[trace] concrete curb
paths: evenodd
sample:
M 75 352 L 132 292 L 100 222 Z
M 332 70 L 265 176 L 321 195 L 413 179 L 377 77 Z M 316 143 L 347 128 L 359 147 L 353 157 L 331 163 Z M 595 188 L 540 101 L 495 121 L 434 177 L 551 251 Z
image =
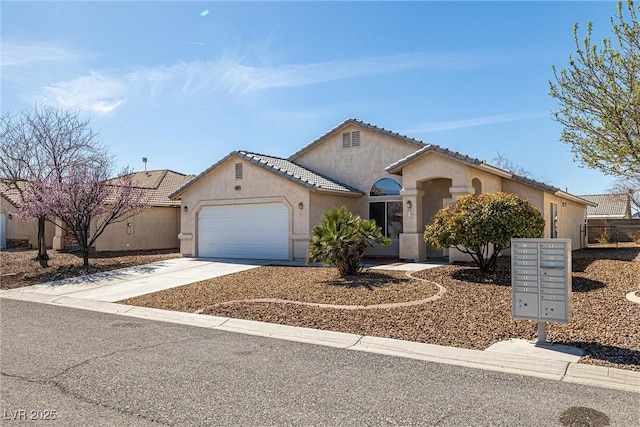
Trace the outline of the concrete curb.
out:
M 640 393 L 640 372 L 511 354 L 457 348 L 385 338 L 360 335 L 244 320 L 131 306 L 109 302 L 95 301 L 64 296 L 13 291 L 0 293 L 0 299 L 4 298 L 55 305 L 157 321 L 201 327 L 231 332 L 314 344 L 346 349 L 428 361 L 541 378 L 626 391 Z

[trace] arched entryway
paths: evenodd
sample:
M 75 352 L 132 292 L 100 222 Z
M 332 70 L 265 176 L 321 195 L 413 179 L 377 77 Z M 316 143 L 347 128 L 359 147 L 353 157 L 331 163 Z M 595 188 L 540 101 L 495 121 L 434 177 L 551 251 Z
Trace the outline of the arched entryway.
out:
M 421 230 L 424 231 L 424 227 L 432 222 L 438 211 L 454 202 L 450 191 L 452 184 L 452 180 L 447 178 L 437 178 L 423 181 L 421 187 L 423 192 L 422 201 L 422 223 Z M 435 249 L 426 244 L 426 254 L 427 258 L 438 258 L 448 256 L 448 249 Z

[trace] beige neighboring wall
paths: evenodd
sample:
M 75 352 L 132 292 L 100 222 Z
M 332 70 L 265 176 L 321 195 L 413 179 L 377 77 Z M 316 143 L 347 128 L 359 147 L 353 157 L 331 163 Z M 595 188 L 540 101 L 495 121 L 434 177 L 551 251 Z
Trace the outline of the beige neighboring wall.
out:
M 544 199 L 545 209 L 544 213 L 545 225 L 545 237 L 550 237 L 551 203 L 557 203 L 558 219 L 558 237 L 563 238 L 568 238 L 572 240 L 572 250 L 582 249 L 583 245 L 583 241 L 581 233 L 581 226 L 585 224 L 586 206 L 563 198 L 550 193 L 544 193 Z
M 16 213 L 18 209 L 4 197 L 0 196 L 0 212 L 5 214 L 6 228 L 6 240 L 21 239 L 28 239 L 30 244 L 33 248 L 37 248 L 38 228 L 38 224 L 37 220 L 22 220 L 17 217 Z M 55 234 L 55 226 L 51 223 L 47 221 L 45 224 L 45 240 L 47 248 L 51 248 L 54 234 Z
M 236 156 L 230 157 L 191 185 L 180 195 L 183 207 L 187 207 L 187 212 L 181 215 L 180 248 L 182 254 L 186 256 L 197 256 L 197 215 L 203 207 L 221 205 L 255 203 L 282 203 L 289 209 L 290 215 L 290 257 L 294 259 L 305 259 L 309 236 L 309 211 L 310 207 L 309 190 L 304 187 L 276 174 L 265 170 L 247 161 Z M 243 166 L 243 174 L 242 179 L 235 179 L 235 164 L 240 162 Z M 298 207 L 302 202 L 302 210 Z
M 382 133 L 376 132 L 350 123 L 345 127 L 339 129 L 292 160 L 296 163 L 324 175 L 355 188 L 368 195 L 371 188 L 375 182 L 382 178 L 392 176 L 385 172 L 385 168 L 397 160 L 405 157 L 419 149 L 418 146 L 396 139 Z M 342 133 L 360 131 L 360 147 L 343 148 Z M 368 217 L 367 196 L 364 196 L 354 207 L 361 213 L 364 208 Z
M 94 245 L 96 252 L 110 251 L 144 250 L 161 249 L 171 249 L 180 247 L 178 238 L 180 219 L 180 207 L 152 207 L 126 220 L 109 225 L 104 232 L 96 241 Z

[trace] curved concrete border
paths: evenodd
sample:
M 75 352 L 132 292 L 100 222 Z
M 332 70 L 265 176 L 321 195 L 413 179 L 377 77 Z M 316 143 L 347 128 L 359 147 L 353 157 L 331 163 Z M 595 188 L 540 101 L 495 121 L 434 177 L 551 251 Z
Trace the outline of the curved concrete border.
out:
M 404 307 L 419 305 L 439 299 L 446 293 L 446 288 L 439 284 L 420 278 L 414 277 L 408 272 L 404 274 L 412 279 L 429 283 L 435 285 L 438 289 L 437 294 L 425 299 L 396 303 L 389 303 L 366 305 L 349 305 L 329 304 L 306 302 L 282 299 L 272 298 L 233 300 L 210 305 L 194 312 L 197 314 L 201 314 L 208 308 L 239 303 L 264 303 L 291 304 L 309 306 L 320 308 L 326 308 L 346 310 L 381 309 Z
M 640 290 L 638 291 L 633 291 L 626 294 L 626 298 L 632 302 L 639 304 L 640 304 Z

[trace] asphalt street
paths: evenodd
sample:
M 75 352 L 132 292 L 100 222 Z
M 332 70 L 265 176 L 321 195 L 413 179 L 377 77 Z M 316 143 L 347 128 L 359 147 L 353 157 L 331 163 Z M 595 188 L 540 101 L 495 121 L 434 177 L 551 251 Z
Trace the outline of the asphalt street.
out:
M 120 426 L 174 425 L 195 426 L 266 426 L 303 425 L 326 426 L 364 425 L 487 426 L 570 426 L 570 422 L 588 418 L 592 426 L 638 426 L 640 411 L 639 394 L 509 374 L 267 338 L 8 299 L 0 299 L 0 425 Z

